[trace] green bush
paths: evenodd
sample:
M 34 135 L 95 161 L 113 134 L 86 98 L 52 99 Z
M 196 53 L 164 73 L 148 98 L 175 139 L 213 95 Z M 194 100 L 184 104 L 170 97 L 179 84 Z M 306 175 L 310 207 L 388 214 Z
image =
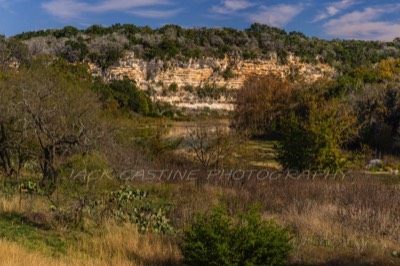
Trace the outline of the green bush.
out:
M 112 81 L 109 85 L 110 90 L 103 92 L 106 93 L 111 94 L 113 98 L 117 100 L 119 104 L 122 108 L 126 108 L 131 110 L 134 112 L 139 113 L 145 115 L 149 115 L 152 111 L 153 105 L 151 101 L 150 97 L 147 96 L 145 92 L 141 91 L 136 84 L 136 82 L 128 79 L 121 80 L 116 80 Z
M 67 49 L 61 54 L 62 57 L 69 62 L 79 62 L 84 60 L 86 56 L 89 52 L 88 47 L 83 41 L 77 41 L 69 40 L 65 42 L 65 45 Z
M 230 66 L 229 65 L 223 73 L 222 72 L 222 77 L 226 80 L 227 80 L 231 79 L 235 77 L 235 75 L 232 70 L 232 67 Z
M 320 106 L 309 106 L 308 114 L 303 117 L 299 115 L 300 112 L 292 113 L 287 118 L 283 126 L 282 135 L 277 151 L 277 159 L 284 169 L 292 169 L 301 171 L 306 170 L 324 170 L 335 171 L 345 168 L 348 162 L 346 155 L 342 150 L 358 133 L 358 126 L 356 122 L 356 118 L 348 107 L 334 102 L 325 102 L 325 104 Z
M 168 87 L 169 88 L 164 88 L 162 92 L 163 97 L 164 96 L 171 95 L 169 94 L 174 93 L 178 91 L 178 87 L 177 83 L 173 82 L 175 83 L 171 83 Z
M 190 85 L 185 85 L 183 88 L 183 90 L 187 92 L 192 93 L 194 92 L 194 87 Z
M 177 83 L 173 82 L 175 83 L 171 83 L 168 88 L 169 91 L 173 92 L 177 92 L 178 88 L 178 87 Z
M 181 248 L 184 259 L 184 263 L 188 265 L 286 265 L 291 247 L 289 242 L 290 238 L 287 229 L 283 229 L 273 222 L 262 221 L 259 211 L 254 208 L 248 212 L 240 216 L 236 223 L 232 217 L 228 216 L 224 208 L 218 206 L 213 208 L 211 212 L 207 214 L 198 214 L 195 220 L 191 226 L 185 230 L 184 237 Z

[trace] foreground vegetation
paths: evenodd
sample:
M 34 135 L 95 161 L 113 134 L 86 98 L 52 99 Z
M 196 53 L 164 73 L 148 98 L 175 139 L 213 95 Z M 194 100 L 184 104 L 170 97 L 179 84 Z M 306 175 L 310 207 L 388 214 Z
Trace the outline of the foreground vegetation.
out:
M 171 201 L 175 207 L 168 213 L 176 232 L 160 235 L 149 232 L 142 234 L 138 233 L 137 226 L 112 220 L 94 221 L 91 215 L 85 212 L 83 223 L 83 228 L 69 227 L 59 223 L 54 213 L 50 212 L 47 200 L 39 196 L 29 197 L 23 196 L 21 208 L 19 195 L 3 196 L 1 202 L 1 210 L 2 246 L 9 247 L 13 257 L 7 253 L 2 256 L 2 261 L 10 261 L 11 265 L 17 265 L 25 259 L 25 265 L 37 265 L 35 261 L 41 260 L 62 265 L 106 265 L 110 264 L 127 265 L 180 265 L 183 258 L 179 248 L 181 240 L 180 228 L 191 222 L 197 211 L 205 212 L 220 200 L 226 204 L 230 215 L 240 214 L 256 203 L 260 203 L 264 219 L 272 219 L 282 225 L 290 227 L 291 242 L 294 248 L 290 256 L 289 264 L 294 265 L 397 265 L 399 258 L 393 256 L 393 252 L 398 250 L 399 221 L 399 180 L 391 177 L 387 180 L 379 180 L 379 177 L 360 175 L 358 177 L 350 176 L 343 180 L 283 180 L 241 183 L 235 182 L 228 185 L 223 181 L 198 187 L 189 183 L 137 184 L 133 187 L 141 187 Z

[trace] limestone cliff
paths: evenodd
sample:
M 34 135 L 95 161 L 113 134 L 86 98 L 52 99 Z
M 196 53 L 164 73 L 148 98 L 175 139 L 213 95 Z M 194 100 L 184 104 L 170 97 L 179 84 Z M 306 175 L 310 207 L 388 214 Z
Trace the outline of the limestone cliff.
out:
M 280 64 L 276 55 L 272 55 L 270 60 L 252 60 L 246 61 L 229 58 L 219 59 L 214 59 L 210 58 L 198 60 L 191 60 L 188 62 L 152 60 L 153 61 L 146 61 L 136 58 L 133 52 L 127 52 L 117 65 L 108 69 L 104 75 L 107 80 L 118 79 L 125 77 L 135 80 L 141 89 L 153 88 L 157 93 L 154 97 L 158 100 L 169 102 L 176 106 L 192 108 L 206 107 L 218 109 L 232 109 L 229 107 L 231 100 L 229 97 L 224 97 L 218 100 L 204 99 L 200 99 L 191 93 L 181 90 L 165 95 L 161 95 L 161 91 L 174 83 L 180 88 L 190 86 L 194 88 L 209 85 L 217 87 L 224 87 L 230 90 L 239 89 L 247 78 L 252 75 L 264 75 L 268 73 L 274 73 L 283 76 L 295 76 L 303 79 L 308 82 L 312 82 L 323 77 L 331 77 L 334 73 L 334 69 L 325 64 L 310 64 L 304 63 L 294 56 L 289 56 L 287 64 Z M 94 74 L 102 75 L 101 71 L 95 66 L 91 64 L 91 69 Z

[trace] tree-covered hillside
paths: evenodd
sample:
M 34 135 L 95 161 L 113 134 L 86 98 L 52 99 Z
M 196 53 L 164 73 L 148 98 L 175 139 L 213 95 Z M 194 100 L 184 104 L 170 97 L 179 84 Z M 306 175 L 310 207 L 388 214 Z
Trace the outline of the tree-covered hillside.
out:
M 282 63 L 286 62 L 287 56 L 291 53 L 310 63 L 318 62 L 327 63 L 341 71 L 345 71 L 351 68 L 374 64 L 389 57 L 400 57 L 400 39 L 397 38 L 391 42 L 346 40 L 335 39 L 330 41 L 319 39 L 314 37 L 310 38 L 299 32 L 287 32 L 281 29 L 260 24 L 253 24 L 248 29 L 240 30 L 229 28 L 194 28 L 186 29 L 176 25 L 167 25 L 158 29 L 154 29 L 127 24 L 115 24 L 109 27 L 94 25 L 82 30 L 69 26 L 54 30 L 43 30 L 18 34 L 8 39 L 1 38 L 0 51 L 9 43 L 22 42 L 29 48 L 29 55 L 46 54 L 61 56 L 71 62 L 89 60 L 98 64 L 105 68 L 116 62 L 124 50 L 134 51 L 137 57 L 147 60 L 156 59 L 168 60 L 173 59 L 184 61 L 194 58 L 212 57 L 217 58 L 222 58 L 226 55 L 236 58 L 249 59 L 268 59 L 272 53 L 276 53 Z

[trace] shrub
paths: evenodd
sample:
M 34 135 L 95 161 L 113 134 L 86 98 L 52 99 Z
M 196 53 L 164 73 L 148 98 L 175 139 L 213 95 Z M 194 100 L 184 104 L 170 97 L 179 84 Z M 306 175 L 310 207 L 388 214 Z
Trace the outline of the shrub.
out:
M 207 85 L 203 87 L 199 87 L 196 89 L 197 95 L 200 99 L 204 99 L 207 98 L 215 100 L 219 100 L 222 96 L 227 95 L 227 91 L 226 87 L 217 87 L 213 85 Z
M 213 208 L 209 214 L 198 214 L 193 224 L 184 233 L 184 237 L 181 248 L 185 263 L 189 265 L 285 265 L 291 248 L 289 235 L 287 230 L 280 227 L 273 222 L 262 221 L 260 214 L 255 208 L 240 216 L 236 223 L 232 217 L 228 216 L 225 208 L 217 206 Z
M 285 169 L 305 170 L 309 169 L 328 170 L 335 171 L 346 166 L 347 160 L 341 149 L 357 136 L 358 128 L 356 118 L 348 107 L 334 102 L 325 102 L 325 104 L 320 106 L 309 106 L 308 114 L 303 117 L 296 113 L 289 115 L 284 124 L 280 144 L 277 148 L 278 154 L 277 159 Z
M 110 90 L 105 89 L 101 92 L 104 94 L 111 94 L 113 98 L 117 100 L 119 104 L 122 108 L 126 108 L 138 113 L 145 115 L 149 115 L 152 111 L 153 106 L 150 97 L 147 96 L 145 92 L 142 91 L 137 87 L 136 82 L 128 79 L 121 80 L 116 80 L 112 81 L 109 85 Z M 107 95 L 104 96 L 107 98 Z
M 189 93 L 193 93 L 194 91 L 194 87 L 190 85 L 185 85 L 183 88 L 183 90 Z
M 224 72 L 223 71 L 222 75 L 225 80 L 227 80 L 231 79 L 235 77 L 235 75 L 232 70 L 232 67 L 230 66 L 228 66 Z
M 172 83 L 169 85 L 168 90 L 172 92 L 176 92 L 178 90 L 178 86 L 177 83 L 173 82 L 175 83 Z
M 69 40 L 65 42 L 65 50 L 62 54 L 61 56 L 69 62 L 76 62 L 83 61 L 88 53 L 89 53 L 87 45 L 83 42 L 71 41 L 73 40 Z
M 145 143 L 138 143 L 143 144 L 144 148 L 144 152 L 147 153 L 150 159 L 158 159 L 165 155 L 170 157 L 172 151 L 178 148 L 182 141 L 183 140 L 179 138 L 175 139 L 168 138 L 169 129 L 165 123 L 162 121 L 155 125 L 155 127 L 150 129 L 150 133 L 149 136 L 145 137 L 143 141 Z
M 174 93 L 178 91 L 178 85 L 174 82 L 175 83 L 171 83 L 168 87 L 169 88 L 164 88 L 162 92 L 163 97 L 164 96 L 171 95 L 169 94 Z

